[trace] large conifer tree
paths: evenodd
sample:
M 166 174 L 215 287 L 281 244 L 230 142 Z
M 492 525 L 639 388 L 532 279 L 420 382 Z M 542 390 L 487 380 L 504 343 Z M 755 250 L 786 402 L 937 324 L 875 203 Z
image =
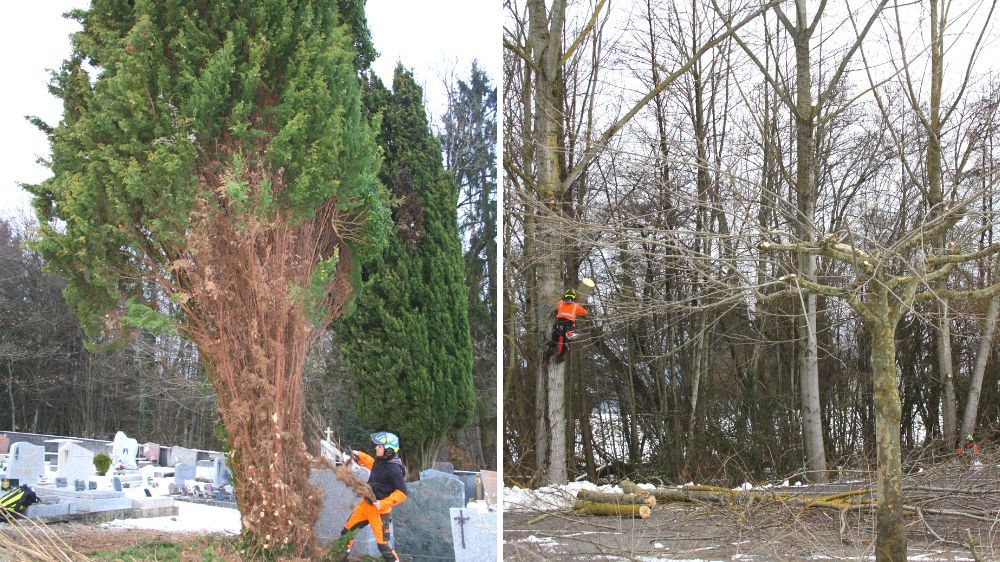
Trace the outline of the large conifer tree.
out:
M 89 335 L 99 343 L 137 324 L 147 327 L 171 325 L 193 339 L 216 393 L 229 438 L 244 530 L 264 549 L 286 548 L 303 555 L 311 549 L 320 496 L 308 482 L 309 459 L 302 437 L 302 368 L 312 335 L 343 311 L 352 293 L 352 278 L 359 279 L 359 260 L 383 245 L 390 222 L 383 190 L 377 180 L 378 150 L 362 112 L 357 66 L 365 64 L 351 43 L 364 44 L 356 8 L 350 28 L 338 26 L 336 1 L 211 1 L 93 0 L 89 9 L 72 13 L 84 29 L 73 36 L 73 52 L 53 81 L 52 91 L 64 100 L 64 119 L 54 128 L 38 121 L 51 140 L 53 178 L 31 188 L 43 235 L 37 246 L 53 269 L 68 280 L 65 296 Z
M 468 81 L 460 80 L 450 89 L 448 109 L 444 117 L 440 139 L 444 152 L 446 169 L 459 188 L 460 235 L 465 247 L 465 269 L 470 325 L 474 351 L 473 371 L 476 394 L 476 426 L 472 436 L 478 440 L 478 451 L 469 451 L 471 457 L 487 466 L 496 466 L 497 376 L 497 279 L 496 134 L 497 91 L 484 72 L 474 60 Z
M 457 226 L 457 187 L 444 171 L 440 148 L 428 126 L 420 87 L 409 72 L 398 66 L 390 93 L 376 77 L 371 78 L 366 106 L 383 117 L 379 141 L 386 154 L 381 177 L 396 199 L 395 228 L 386 251 L 364 268 L 363 290 L 356 301 L 357 310 L 341 322 L 339 331 L 344 335 L 343 357 L 358 379 L 357 408 L 361 418 L 373 429 L 398 432 L 411 473 L 431 464 L 449 431 L 463 427 L 470 420 L 474 407 L 471 348 L 462 252 Z

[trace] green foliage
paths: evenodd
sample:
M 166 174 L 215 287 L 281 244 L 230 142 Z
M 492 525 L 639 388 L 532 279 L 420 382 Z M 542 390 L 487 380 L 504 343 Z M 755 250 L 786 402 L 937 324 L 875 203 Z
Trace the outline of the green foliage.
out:
M 93 461 L 97 474 L 101 476 L 106 475 L 111 465 L 112 460 L 109 455 L 102 453 L 94 454 Z
M 322 562 L 341 562 L 346 558 L 348 546 L 348 543 L 353 540 L 359 529 L 354 529 L 342 535 L 332 543 L 325 554 L 323 555 Z
M 497 350 L 496 318 L 497 314 L 497 215 L 496 192 L 497 188 L 496 127 L 497 91 L 484 71 L 474 61 L 468 80 L 460 80 L 452 87 L 440 137 L 448 173 L 454 178 L 464 205 L 459 208 L 461 238 L 465 243 L 465 279 L 468 292 L 468 303 L 471 334 L 476 349 Z M 497 409 L 496 398 L 496 352 L 477 354 L 473 369 L 477 400 L 477 420 L 483 453 L 488 462 L 495 466 L 496 424 Z
M 338 325 L 338 334 L 343 336 L 343 357 L 358 380 L 356 405 L 359 416 L 373 430 L 389 430 L 401 435 L 402 451 L 414 469 L 426 466 L 446 434 L 467 424 L 473 413 L 472 357 L 461 247 L 457 227 L 457 186 L 443 171 L 440 148 L 428 128 L 421 91 L 409 72 L 397 67 L 391 93 L 377 79 L 372 77 L 366 102 L 369 112 L 382 114 L 380 142 L 387 157 L 381 177 L 400 204 L 394 210 L 395 232 L 386 251 L 364 268 L 363 291 L 356 299 L 356 313 Z
M 91 339 L 100 340 L 106 314 L 123 309 L 130 296 L 142 297 L 145 284 L 157 274 L 176 280 L 175 260 L 186 258 L 193 213 L 201 200 L 211 209 L 224 209 L 233 225 L 252 213 L 260 220 L 308 220 L 320 205 L 333 200 L 338 209 L 358 212 L 361 226 L 350 238 L 353 257 L 362 261 L 383 247 L 390 220 L 384 192 L 377 179 L 380 158 L 374 132 L 363 114 L 354 43 L 370 46 L 361 0 L 342 0 L 339 9 L 349 19 L 343 27 L 328 2 L 298 2 L 291 5 L 277 0 L 178 2 L 93 0 L 88 9 L 70 12 L 83 26 L 72 38 L 73 52 L 53 78 L 49 90 L 64 101 L 63 119 L 55 126 L 34 120 L 48 136 L 52 148 L 51 179 L 29 187 L 40 223 L 40 239 L 34 244 L 51 268 L 67 280 L 64 296 Z M 140 324 L 154 319 L 136 308 L 129 313 Z M 250 178 L 247 170 L 260 171 Z
M 238 480 L 237 473 L 234 469 L 231 449 L 229 435 L 221 419 L 218 419 L 214 426 L 214 434 L 217 441 L 219 442 L 221 450 L 225 455 L 225 464 L 230 472 L 230 484 L 233 488 L 234 494 L 238 487 Z
M 366 0 L 338 0 L 338 9 L 341 21 L 350 28 L 356 54 L 356 65 L 359 70 L 367 70 L 378 54 L 372 43 L 365 13 L 365 6 Z
M 153 309 L 147 305 L 141 303 L 134 297 L 130 297 L 127 303 L 127 313 L 124 320 L 131 326 L 145 330 L 153 334 L 176 333 L 173 324 L 168 316 Z
M 324 328 L 323 321 L 326 312 L 321 306 L 322 300 L 327 293 L 326 287 L 334 278 L 339 260 L 339 253 L 335 251 L 329 258 L 319 261 L 312 273 L 309 286 L 305 288 L 292 284 L 289 288 L 291 296 L 303 307 L 307 319 L 317 328 Z

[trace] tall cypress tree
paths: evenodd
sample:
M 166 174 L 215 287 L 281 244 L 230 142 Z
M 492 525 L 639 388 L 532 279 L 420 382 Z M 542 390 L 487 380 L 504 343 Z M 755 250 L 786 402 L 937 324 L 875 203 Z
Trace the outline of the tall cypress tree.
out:
M 395 228 L 387 249 L 363 269 L 363 289 L 356 301 L 356 312 L 342 321 L 339 330 L 344 335 L 343 358 L 358 378 L 357 407 L 360 417 L 375 430 L 385 429 L 400 434 L 402 451 L 411 470 L 430 466 L 447 434 L 468 424 L 474 409 L 472 358 L 462 252 L 457 226 L 457 187 L 443 169 L 440 147 L 429 129 L 420 88 L 409 71 L 397 66 L 391 93 L 376 76 L 371 78 L 366 105 L 382 118 L 379 142 L 386 154 L 380 178 L 396 199 L 394 215 Z
M 350 30 L 337 24 L 337 6 L 331 0 L 287 2 L 283 0 L 205 1 L 93 0 L 89 9 L 72 13 L 84 26 L 73 38 L 73 52 L 50 87 L 64 102 L 63 120 L 55 127 L 36 121 L 50 136 L 53 178 L 30 188 L 41 224 L 38 247 L 51 267 L 68 280 L 64 296 L 91 338 L 99 344 L 135 325 L 150 328 L 172 327 L 193 339 L 216 393 L 229 439 L 244 529 L 264 550 L 285 549 L 310 555 L 320 493 L 308 483 L 309 460 L 302 434 L 302 371 L 311 336 L 343 311 L 359 278 L 360 262 L 384 244 L 390 222 L 384 192 L 376 177 L 379 161 L 374 135 L 363 116 L 356 55 Z M 356 36 L 361 21 L 351 21 Z
M 473 372 L 476 392 L 476 427 L 472 437 L 478 441 L 478 451 L 470 451 L 472 457 L 478 459 L 487 466 L 496 466 L 497 366 L 497 277 L 496 134 L 497 91 L 484 72 L 474 60 L 468 81 L 460 80 L 451 88 L 448 109 L 443 119 L 440 141 L 444 150 L 445 166 L 459 188 L 460 235 L 465 244 L 465 270 L 471 333 L 475 351 Z

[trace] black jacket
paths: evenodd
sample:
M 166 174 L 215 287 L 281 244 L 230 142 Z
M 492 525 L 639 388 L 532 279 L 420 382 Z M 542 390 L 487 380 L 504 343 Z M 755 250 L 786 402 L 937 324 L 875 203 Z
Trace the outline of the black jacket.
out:
M 376 500 L 381 500 L 387 497 L 394 491 L 399 490 L 404 494 L 407 494 L 405 475 L 405 470 L 403 465 L 399 458 L 395 457 L 388 459 L 384 457 L 375 457 L 368 482 L 375 494 Z

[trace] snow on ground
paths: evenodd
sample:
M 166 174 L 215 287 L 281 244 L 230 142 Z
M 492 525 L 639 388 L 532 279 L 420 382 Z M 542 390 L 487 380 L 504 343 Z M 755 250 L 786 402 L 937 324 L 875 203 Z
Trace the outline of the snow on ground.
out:
M 534 490 L 515 487 L 504 487 L 503 496 L 504 511 L 516 512 L 521 511 L 561 511 L 571 509 L 578 490 L 585 490 L 609 493 L 623 493 L 622 487 L 611 485 L 598 485 L 588 481 L 576 481 L 556 486 L 548 486 Z M 733 490 L 767 489 L 775 486 L 771 484 L 757 486 L 747 482 Z M 656 485 L 649 483 L 639 483 L 638 488 L 648 490 L 656 489 Z M 677 489 L 694 485 L 693 481 L 686 484 L 676 485 Z M 806 486 L 800 482 L 796 482 L 791 486 L 796 487 Z M 788 487 L 790 483 L 786 480 L 780 485 Z
M 182 501 L 175 501 L 178 508 L 178 516 L 131 519 L 118 519 L 102 524 L 103 527 L 144 529 L 182 533 L 215 533 L 238 534 L 241 530 L 241 519 L 238 509 L 219 507 Z M 154 467 L 145 467 L 138 472 L 144 477 L 142 481 L 123 489 L 124 496 L 130 499 L 138 499 L 147 497 L 146 490 L 154 497 L 169 496 L 169 484 L 175 481 L 173 476 L 163 477 L 153 476 Z M 104 476 L 91 475 L 88 479 L 97 482 L 97 490 L 113 490 L 112 474 Z M 56 475 L 54 468 L 49 467 L 48 474 L 50 482 L 54 482 Z
M 103 524 L 102 527 L 144 529 L 184 533 L 188 532 L 207 533 L 239 534 L 241 527 L 240 512 L 235 509 L 178 501 L 179 512 L 177 516 L 133 519 L 119 519 Z
M 505 487 L 503 493 L 504 511 L 558 511 L 571 509 L 573 505 L 577 491 L 584 490 L 612 493 L 622 493 L 622 489 L 618 486 L 604 485 L 597 485 L 590 482 L 582 481 L 553 486 L 548 486 L 535 490 L 516 487 L 509 488 Z

